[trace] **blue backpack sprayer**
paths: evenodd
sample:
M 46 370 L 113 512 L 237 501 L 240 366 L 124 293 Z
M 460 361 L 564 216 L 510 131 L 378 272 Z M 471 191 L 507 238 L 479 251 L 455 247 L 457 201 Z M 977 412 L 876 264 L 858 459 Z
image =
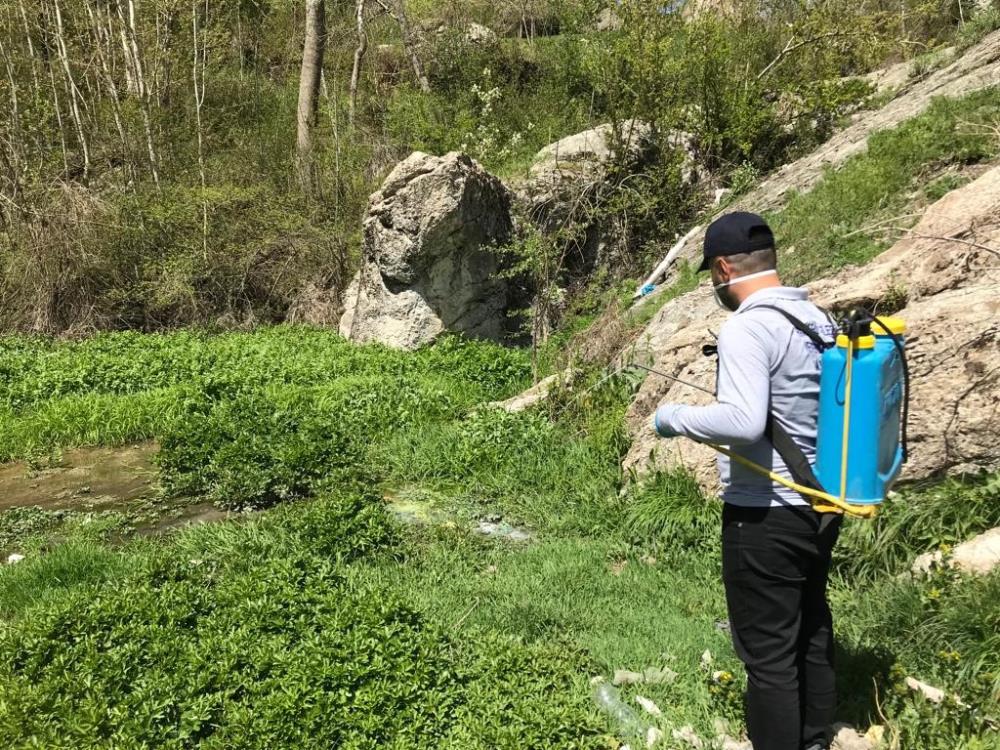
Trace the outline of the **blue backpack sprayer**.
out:
M 780 308 L 762 305 L 783 315 L 798 330 L 810 338 L 822 353 L 815 467 L 781 425 L 769 413 L 764 433 L 788 467 L 791 480 L 751 461 L 723 446 L 706 444 L 745 467 L 805 496 L 817 511 L 873 518 L 907 460 L 906 427 L 908 415 L 909 379 L 905 347 L 905 324 L 900 318 L 878 317 L 865 310 L 853 309 L 843 321 L 835 341 L 827 341 L 795 317 Z M 707 356 L 717 353 L 713 345 L 702 348 Z

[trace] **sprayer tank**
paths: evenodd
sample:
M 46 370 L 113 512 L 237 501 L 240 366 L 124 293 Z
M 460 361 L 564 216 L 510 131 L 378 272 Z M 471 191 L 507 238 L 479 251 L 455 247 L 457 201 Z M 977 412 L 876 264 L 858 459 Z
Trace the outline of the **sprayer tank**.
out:
M 879 326 L 874 327 L 875 336 L 860 336 L 853 345 L 850 394 L 848 399 L 848 338 L 840 336 L 836 346 L 824 352 L 820 382 L 820 401 L 815 474 L 826 491 L 853 504 L 880 504 L 899 473 L 903 458 L 900 434 L 904 382 L 902 360 L 889 332 L 894 333 L 902 346 L 905 329 L 898 319 L 885 320 L 888 331 Z M 845 415 L 848 419 L 845 451 Z

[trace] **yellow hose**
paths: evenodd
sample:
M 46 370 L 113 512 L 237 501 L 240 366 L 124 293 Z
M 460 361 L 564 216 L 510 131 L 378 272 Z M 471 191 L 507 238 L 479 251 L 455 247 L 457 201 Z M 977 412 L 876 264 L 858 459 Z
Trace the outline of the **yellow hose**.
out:
M 711 443 L 705 443 L 710 447 L 749 469 L 807 497 L 816 511 L 822 513 L 844 513 L 851 516 L 870 519 L 876 516 L 877 508 L 873 505 L 855 505 L 848 503 L 837 497 L 796 483 L 763 467 L 728 449 Z

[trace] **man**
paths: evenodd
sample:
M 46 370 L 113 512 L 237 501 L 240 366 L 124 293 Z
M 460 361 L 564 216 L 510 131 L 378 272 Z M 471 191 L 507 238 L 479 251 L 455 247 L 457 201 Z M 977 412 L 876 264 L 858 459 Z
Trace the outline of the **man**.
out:
M 718 461 L 723 489 L 723 575 L 734 647 L 747 670 L 746 719 L 754 750 L 823 750 L 836 703 L 833 657 L 832 617 L 825 595 L 832 551 L 839 532 L 841 516 L 815 512 L 805 497 L 723 456 Z M 662 437 L 683 436 L 723 446 L 776 474 L 792 479 L 792 474 L 772 443 L 773 434 L 783 429 L 810 463 L 815 459 L 821 344 L 832 339 L 836 329 L 826 314 L 810 302 L 805 290 L 782 286 L 776 270 L 776 253 L 772 231 L 760 216 L 739 212 L 722 216 L 707 229 L 701 271 L 710 270 L 718 303 L 734 313 L 721 328 L 718 339 L 717 403 L 704 407 L 665 404 L 656 411 L 655 428 Z

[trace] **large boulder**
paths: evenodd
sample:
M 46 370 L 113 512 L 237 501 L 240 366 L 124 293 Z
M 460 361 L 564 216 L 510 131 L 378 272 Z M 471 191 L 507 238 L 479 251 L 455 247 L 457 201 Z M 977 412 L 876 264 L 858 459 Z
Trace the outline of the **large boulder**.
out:
M 639 170 L 653 154 L 657 145 L 652 126 L 637 120 L 629 120 L 616 125 L 608 123 L 564 138 L 541 149 L 536 155 L 526 178 L 514 186 L 521 212 L 545 234 L 558 234 L 572 246 L 566 254 L 569 270 L 587 272 L 602 259 L 604 248 L 615 241 L 613 228 L 594 221 L 595 210 L 612 192 L 612 169 L 620 174 Z M 695 174 L 692 137 L 683 133 L 677 133 L 663 141 L 682 150 L 685 155 L 683 169 L 686 180 L 694 180 Z
M 942 473 L 962 473 L 1000 469 L 996 437 L 1000 428 L 1000 219 L 1000 165 L 935 203 L 909 234 L 864 268 L 847 270 L 809 285 L 814 300 L 827 308 L 841 308 L 860 303 L 877 306 L 901 300 L 904 307 L 898 313 L 909 325 L 907 340 L 912 382 L 910 430 L 910 460 L 904 471 L 903 479 L 923 478 Z M 726 317 L 713 306 L 710 288 L 703 287 L 668 303 L 660 310 L 623 360 L 633 359 L 674 376 L 711 388 L 714 383 L 714 361 L 703 357 L 700 348 Z M 715 486 L 714 451 L 686 440 L 659 440 L 652 434 L 650 418 L 659 402 L 705 403 L 712 397 L 650 374 L 639 391 L 627 415 L 634 440 L 624 465 L 640 472 L 655 467 L 685 467 L 693 471 L 707 490 Z
M 378 341 L 397 348 L 412 349 L 431 342 L 446 330 L 481 338 L 500 339 L 504 335 L 507 305 L 507 284 L 501 276 L 497 246 L 509 241 L 512 231 L 510 196 L 500 181 L 463 153 L 450 153 L 442 157 L 416 152 L 398 165 L 372 197 L 363 226 L 362 266 L 345 297 L 345 311 L 340 323 L 341 335 L 358 342 Z

